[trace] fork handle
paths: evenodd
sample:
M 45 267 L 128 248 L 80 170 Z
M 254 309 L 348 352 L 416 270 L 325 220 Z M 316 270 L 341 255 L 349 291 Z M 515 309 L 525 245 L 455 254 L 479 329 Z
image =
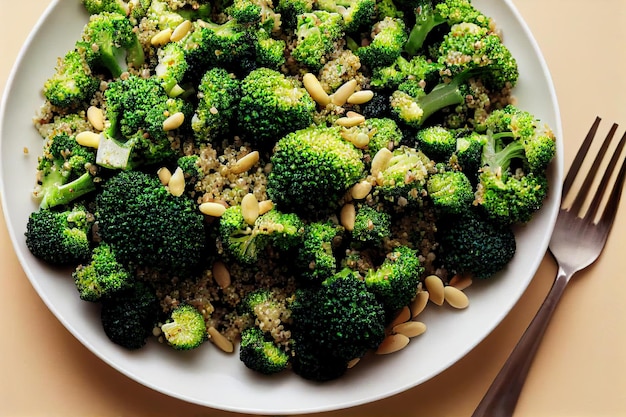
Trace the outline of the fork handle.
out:
M 471 417 L 511 417 L 513 413 L 536 352 L 540 344 L 542 337 L 571 276 L 559 267 L 556 279 L 544 301 L 526 330 L 476 409 Z

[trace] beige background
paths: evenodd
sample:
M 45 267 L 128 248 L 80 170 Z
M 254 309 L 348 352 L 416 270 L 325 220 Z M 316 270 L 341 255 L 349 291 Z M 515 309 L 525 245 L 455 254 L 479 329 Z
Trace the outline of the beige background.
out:
M 150 390 L 119 374 L 88 351 L 59 323 L 40 300 L 22 271 L 11 245 L 4 220 L 0 217 L 0 391 L 0 416 L 88 417 L 231 416 L 236 415 L 186 403 Z M 601 260 L 578 276 L 569 287 L 540 348 L 514 417 L 626 417 L 626 275 L 624 271 L 626 239 L 626 207 L 623 207 Z M 538 41 L 553 76 L 561 108 L 564 133 L 566 169 L 593 118 L 598 115 L 605 119 L 604 129 L 613 121 L 622 124 L 621 134 L 626 126 L 626 5 L 623 0 L 515 0 L 516 4 Z M 533 316 L 548 290 L 557 268 L 551 258 L 546 256 L 533 282 L 512 312 L 488 338 L 458 363 L 430 381 L 399 395 L 364 406 L 316 415 L 320 417 L 366 417 L 381 416 L 446 417 L 469 416 Z M 0 93 L 4 86 L 19 49 L 49 0 L 0 0 L 3 28 L 0 38 Z

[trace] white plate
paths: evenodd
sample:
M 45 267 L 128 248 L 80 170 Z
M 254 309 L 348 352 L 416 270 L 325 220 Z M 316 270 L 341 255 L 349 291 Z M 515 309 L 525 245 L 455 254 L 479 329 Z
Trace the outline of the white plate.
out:
M 558 152 L 549 174 L 551 192 L 543 208 L 529 225 L 518 231 L 518 252 L 508 268 L 487 285 L 476 285 L 467 290 L 472 306 L 461 312 L 446 308 L 429 308 L 420 319 L 428 325 L 428 331 L 402 351 L 385 357 L 369 358 L 339 380 L 323 384 L 313 384 L 291 374 L 268 378 L 256 375 L 243 366 L 236 355 L 227 355 L 208 345 L 196 351 L 180 353 L 154 343 L 139 351 L 129 352 L 111 343 L 102 332 L 97 309 L 91 304 L 80 300 L 67 271 L 55 271 L 31 256 L 23 241 L 28 214 L 37 208 L 30 197 L 37 158 L 41 150 L 42 140 L 32 125 L 31 119 L 43 101 L 40 89 L 46 79 L 52 75 L 57 58 L 73 47 L 88 17 L 78 0 L 53 1 L 39 21 L 20 54 L 6 88 L 0 115 L 0 164 L 2 201 L 9 231 L 18 257 L 32 284 L 44 302 L 69 331 L 97 356 L 127 376 L 162 393 L 187 401 L 219 409 L 256 414 L 291 414 L 326 411 L 358 405 L 395 394 L 420 384 L 443 371 L 464 356 L 493 330 L 519 299 L 535 273 L 546 250 L 558 208 L 562 178 L 562 132 L 556 96 L 548 70 L 534 39 L 511 1 L 475 0 L 475 5 L 486 14 L 493 17 L 504 33 L 505 41 L 518 61 L 521 75 L 515 91 L 519 106 L 533 113 L 553 128 L 558 139 Z M 24 155 L 25 146 L 31 151 Z

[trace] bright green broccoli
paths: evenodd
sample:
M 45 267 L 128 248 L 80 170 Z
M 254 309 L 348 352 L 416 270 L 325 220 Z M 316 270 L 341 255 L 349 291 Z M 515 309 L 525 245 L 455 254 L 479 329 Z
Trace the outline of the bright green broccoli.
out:
M 482 166 L 482 161 L 483 147 L 487 141 L 487 137 L 479 133 L 472 131 L 470 134 L 457 137 L 456 149 L 453 156 L 454 162 L 458 167 L 458 169 L 465 173 L 466 175 L 474 185 L 476 184 L 479 170 Z
M 169 28 L 174 29 L 181 23 L 186 20 L 194 21 L 198 19 L 209 20 L 211 16 L 211 5 L 207 3 L 198 5 L 198 7 L 187 5 L 180 7 L 173 7 L 173 2 L 166 0 L 150 0 L 145 15 L 148 20 L 154 22 L 160 30 Z M 148 0 L 144 0 L 147 4 Z
M 129 350 L 135 350 L 144 346 L 157 323 L 159 315 L 159 305 L 154 290 L 141 282 L 137 282 L 133 287 L 118 294 L 114 297 L 102 300 L 101 319 L 104 332 L 111 341 Z
M 34 256 L 46 262 L 56 265 L 76 265 L 89 259 L 91 255 L 91 228 L 94 222 L 93 216 L 87 211 L 83 205 L 77 204 L 66 208 L 58 210 L 41 208 L 37 211 L 31 213 L 28 220 L 25 234 L 27 247 Z
M 244 329 L 241 334 L 241 341 L 239 355 L 240 359 L 244 365 L 250 369 L 265 375 L 275 374 L 286 369 L 289 363 L 290 355 L 257 327 L 250 327 Z
M 363 29 L 369 29 L 375 21 L 377 17 L 376 0 L 341 0 L 337 1 L 331 0 L 317 0 L 317 8 L 327 11 L 341 14 L 346 33 L 357 33 Z
M 84 103 L 89 103 L 90 99 L 100 86 L 100 80 L 92 74 L 92 72 L 83 55 L 75 50 L 71 50 L 64 57 L 59 59 L 54 73 L 50 78 L 45 81 L 43 88 L 44 97 L 52 104 L 56 106 L 65 108 L 77 106 Z
M 158 63 L 155 69 L 155 75 L 160 81 L 167 94 L 171 97 L 176 97 L 186 92 L 180 85 L 183 80 L 188 67 L 184 48 L 178 43 L 171 42 L 158 49 L 157 55 L 158 57 Z
M 240 96 L 240 81 L 221 67 L 217 67 L 207 71 L 202 77 L 198 89 L 198 104 L 194 115 L 191 121 L 191 127 L 198 142 L 203 143 L 218 139 L 230 130 L 232 122 L 235 120 L 237 106 Z
M 94 149 L 85 147 L 77 143 L 75 136 L 71 136 L 66 133 L 59 133 L 46 139 L 42 155 L 39 159 L 37 168 L 39 173 L 37 185 L 34 192 L 35 197 L 39 200 L 41 208 L 49 208 L 69 203 L 96 190 L 94 179 L 97 171 L 95 166 L 96 154 Z
M 291 52 L 291 56 L 298 62 L 313 71 L 317 71 L 323 66 L 327 59 L 328 55 L 336 49 L 336 42 L 344 36 L 343 25 L 343 20 L 341 14 L 319 10 L 315 10 L 309 13 L 304 13 L 297 16 L 297 27 L 295 35 L 297 39 L 295 47 Z
M 436 209 L 446 213 L 459 214 L 467 210 L 471 207 L 474 200 L 474 189 L 468 177 L 461 171 L 445 171 L 433 174 L 429 177 L 426 186 L 429 197 Z
M 283 28 L 286 29 L 295 29 L 297 26 L 297 16 L 306 13 L 311 13 L 313 10 L 314 0 L 278 0 L 275 5 L 275 11 L 280 14 Z
M 404 246 L 398 246 L 391 251 L 386 257 L 382 264 L 378 268 L 370 270 L 365 276 L 364 281 L 368 290 L 375 294 L 383 306 L 387 314 L 387 317 L 391 317 L 397 310 L 409 304 L 414 297 L 417 291 L 423 269 L 421 265 L 417 251 Z
M 336 244 L 336 238 L 341 236 L 343 230 L 330 222 L 311 222 L 305 226 L 303 242 L 296 259 L 296 263 L 301 271 L 301 276 L 305 282 L 321 282 L 334 274 L 337 269 L 337 260 L 335 256 Z
M 129 16 L 136 19 L 139 19 L 145 16 L 152 0 L 81 0 L 81 2 L 87 11 L 91 14 L 99 14 L 104 12 L 117 13 Z
M 353 239 L 360 243 L 378 246 L 382 244 L 383 240 L 391 236 L 391 218 L 390 214 L 382 210 L 377 210 L 367 205 L 359 205 L 357 210 L 353 229 L 351 233 Z
M 281 16 L 274 11 L 272 1 L 268 0 L 235 0 L 226 8 L 225 12 L 240 24 L 251 25 L 257 25 L 256 29 L 263 29 L 269 32 L 280 31 L 281 23 Z
M 255 61 L 258 66 L 278 70 L 284 64 L 286 60 L 285 56 L 286 44 L 284 40 L 271 37 L 267 31 L 261 30 L 256 32 L 255 53 Z
M 455 132 L 452 131 L 441 126 L 435 125 L 419 130 L 416 136 L 416 146 L 433 160 L 440 161 L 447 161 L 455 151 L 457 142 Z
M 134 278 L 130 271 L 117 260 L 115 251 L 106 242 L 101 242 L 93 251 L 90 262 L 85 264 L 80 264 L 72 274 L 73 279 L 81 299 L 86 301 L 97 302 L 105 298 L 110 298 L 116 295 L 120 291 L 128 290 L 134 283 Z
M 119 77 L 130 65 L 137 69 L 144 64 L 144 54 L 143 47 L 137 36 L 133 25 L 126 16 L 118 13 L 103 13 L 92 15 L 84 28 L 80 39 L 76 44 L 77 49 L 83 54 L 92 71 L 106 70 L 115 78 Z
M 439 71 L 444 67 L 422 55 L 417 55 L 408 59 L 403 56 L 399 56 L 394 62 L 387 66 L 383 66 L 375 67 L 372 72 L 372 86 L 385 89 L 396 89 L 403 81 L 412 80 L 424 83 L 424 86 L 439 83 Z
M 367 135 L 369 141 L 364 151 L 371 156 L 375 155 L 382 148 L 392 149 L 400 144 L 403 138 L 403 134 L 394 120 L 386 117 L 380 118 L 372 117 L 366 119 L 365 123 L 349 128 L 343 128 L 340 135 L 345 139 L 353 143 L 358 142 L 358 135 Z
M 342 138 L 339 127 L 327 127 L 315 126 L 290 133 L 277 142 L 271 160 L 273 168 L 268 177 L 267 190 L 270 197 L 279 207 L 296 211 L 304 214 L 313 211 L 327 211 L 336 207 L 339 199 L 345 191 L 362 177 L 364 165 L 361 159 L 362 153 L 351 144 Z
M 478 279 L 487 279 L 505 267 L 515 254 L 516 248 L 515 236 L 508 226 L 496 223 L 482 216 L 475 210 L 470 210 L 459 215 L 443 216 L 437 221 L 438 262 L 452 273 L 469 274 Z
M 407 38 L 404 20 L 396 18 L 386 17 L 384 19 L 374 24 L 371 29 L 371 42 L 366 46 L 360 46 L 355 52 L 363 64 L 372 69 L 389 66 L 399 58 Z
M 206 239 L 203 215 L 198 211 L 196 203 L 184 196 L 178 197 L 172 195 L 160 182 L 156 176 L 138 171 L 120 171 L 106 182 L 101 193 L 97 195 L 95 216 L 98 222 L 100 236 L 114 248 L 120 261 L 126 265 L 149 267 L 167 273 L 183 274 L 195 271 L 206 258 Z
M 188 350 L 195 349 L 208 339 L 206 323 L 203 316 L 197 308 L 187 304 L 182 304 L 177 307 L 170 313 L 170 317 L 165 323 L 161 325 L 161 331 L 168 345 L 172 346 L 175 350 Z
M 292 307 L 292 334 L 294 353 L 292 363 L 295 373 L 308 380 L 325 381 L 337 378 L 345 373 L 349 361 L 363 356 L 368 350 L 376 348 L 382 341 L 385 335 L 385 314 L 383 308 L 372 292 L 367 290 L 365 282 L 349 270 L 342 270 L 318 287 L 298 291 Z

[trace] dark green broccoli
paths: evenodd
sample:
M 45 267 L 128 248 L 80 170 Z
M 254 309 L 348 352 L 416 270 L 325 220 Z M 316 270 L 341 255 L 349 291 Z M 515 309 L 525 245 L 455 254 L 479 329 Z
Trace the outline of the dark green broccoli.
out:
M 268 0 L 235 0 L 225 9 L 225 13 L 241 24 L 250 25 L 257 25 L 256 29 L 262 29 L 271 32 L 280 30 L 281 24 L 281 16 L 274 11 L 272 1 Z
M 470 274 L 474 277 L 480 279 L 488 278 L 505 267 L 515 254 L 516 248 L 515 236 L 509 226 L 496 223 L 482 216 L 475 210 L 469 210 L 460 215 L 442 216 L 437 222 L 438 262 L 451 272 L 461 274 Z
M 454 132 L 441 126 L 431 126 L 420 130 L 419 130 L 416 136 L 416 147 L 422 151 L 432 159 L 439 161 L 447 161 L 456 150 L 457 140 Z
M 382 264 L 378 268 L 370 270 L 365 276 L 364 281 L 368 290 L 374 293 L 384 307 L 388 318 L 392 316 L 399 309 L 409 304 L 411 300 L 415 297 L 422 273 L 424 269 L 421 265 L 417 251 L 405 246 L 398 246 L 391 251 L 386 257 Z
M 119 79 L 109 83 L 105 95 L 107 105 L 106 110 L 107 119 L 110 123 L 110 127 L 105 131 L 100 142 L 97 155 L 97 164 L 111 169 L 131 169 L 143 165 L 159 163 L 177 157 L 177 152 L 173 147 L 172 141 L 169 136 L 171 130 L 165 130 L 164 123 L 168 116 L 178 113 L 182 113 L 183 125 L 174 130 L 184 129 L 186 121 L 191 118 L 193 107 L 187 102 L 179 98 L 172 98 L 168 96 L 159 79 L 154 77 L 144 78 L 132 75 L 125 79 Z
M 482 166 L 482 159 L 483 147 L 487 141 L 487 137 L 479 133 L 473 131 L 468 135 L 462 135 L 457 138 L 456 148 L 453 156 L 454 162 L 458 167 L 459 170 L 463 171 L 473 184 L 476 185 L 479 172 L 479 170 Z
M 89 21 L 85 26 L 80 40 L 76 44 L 77 49 L 84 55 L 87 62 L 94 72 L 103 69 L 107 71 L 115 78 L 119 77 L 130 65 L 137 69 L 144 65 L 144 54 L 143 47 L 135 31 L 133 25 L 126 16 L 118 13 L 103 12 L 103 13 L 91 15 Z
M 96 218 L 98 222 L 100 236 L 112 246 L 121 262 L 126 265 L 150 267 L 164 272 L 183 274 L 195 271 L 206 257 L 206 239 L 203 215 L 198 211 L 196 203 L 184 196 L 175 197 L 162 185 L 156 176 L 138 171 L 119 171 L 104 184 L 102 192 L 96 196 Z
M 271 199 L 282 209 L 295 210 L 301 214 L 310 213 L 310 211 L 327 211 L 337 207 L 339 199 L 347 189 L 358 181 L 363 175 L 364 165 L 361 159 L 362 153 L 350 143 L 342 138 L 339 127 L 327 127 L 315 126 L 290 133 L 278 141 L 271 158 L 272 170 L 268 176 L 267 191 Z
M 331 0 L 318 0 L 316 4 L 317 8 L 330 12 L 339 13 L 343 19 L 343 23 L 346 33 L 357 33 L 362 30 L 371 28 L 377 17 L 376 0 L 341 0 L 337 1 Z
M 135 350 L 143 347 L 158 321 L 159 313 L 159 303 L 154 291 L 149 287 L 141 282 L 137 282 L 134 286 L 110 299 L 102 300 L 101 319 L 104 332 L 111 341 L 129 350 Z
M 170 313 L 170 317 L 165 323 L 161 325 L 161 331 L 168 345 L 172 346 L 175 350 L 190 350 L 199 347 L 208 337 L 206 324 L 203 316 L 197 308 L 187 304 L 182 304 L 177 307 Z
M 321 282 L 336 273 L 337 267 L 337 260 L 334 253 L 336 244 L 336 238 L 341 236 L 343 229 L 336 226 L 329 222 L 311 222 L 305 226 L 304 239 L 296 260 L 297 264 L 301 271 L 301 276 L 305 282 Z
M 407 38 L 404 21 L 401 19 L 389 17 L 385 17 L 384 19 L 374 24 L 371 29 L 371 42 L 366 46 L 361 46 L 357 48 L 355 52 L 363 64 L 372 69 L 389 66 L 399 58 Z
M 297 17 L 302 14 L 309 13 L 313 11 L 314 0 L 278 0 L 275 5 L 275 11 L 280 14 L 283 29 L 296 29 L 297 25 Z
M 292 363 L 295 373 L 306 379 L 321 381 L 335 379 L 345 373 L 349 361 L 363 356 L 368 350 L 376 348 L 385 337 L 385 314 L 383 308 L 372 292 L 367 290 L 365 282 L 348 269 L 341 271 L 318 287 L 298 291 L 292 307 L 292 324 L 291 328 L 294 352 Z
M 384 239 L 391 236 L 391 218 L 390 214 L 384 211 L 375 209 L 367 205 L 359 205 L 357 210 L 353 229 L 351 232 L 352 238 L 358 242 L 366 244 L 381 245 Z
M 426 186 L 429 197 L 436 209 L 446 213 L 459 214 L 467 210 L 471 207 L 474 200 L 474 189 L 468 177 L 461 171 L 445 171 L 433 174 L 429 177 Z
M 90 262 L 85 264 L 80 264 L 73 273 L 72 276 L 81 299 L 86 301 L 97 302 L 105 298 L 110 298 L 119 292 L 130 288 L 134 283 L 134 278 L 130 271 L 123 265 L 118 260 L 114 251 L 111 246 L 102 241 L 93 251 Z
M 269 375 L 278 373 L 286 369 L 289 362 L 290 356 L 285 350 L 280 347 L 261 330 L 257 327 L 250 327 L 244 329 L 241 334 L 241 341 L 239 355 L 240 359 L 246 367 L 262 374 Z
M 194 115 L 191 121 L 191 127 L 198 142 L 203 143 L 218 139 L 230 130 L 231 124 L 235 119 L 237 106 L 240 96 L 240 81 L 221 67 L 217 67 L 207 71 L 202 77 L 198 89 L 198 104 Z
M 322 10 L 315 10 L 309 13 L 304 13 L 297 16 L 296 43 L 295 47 L 291 52 L 291 56 L 298 62 L 307 67 L 312 71 L 318 71 L 325 63 L 329 54 L 335 51 L 336 47 L 336 42 L 344 36 L 342 16 L 339 13 L 329 12 Z
M 46 209 L 42 208 L 30 214 L 27 224 L 25 234 L 27 247 L 34 256 L 46 262 L 56 265 L 76 265 L 89 259 L 91 255 L 91 228 L 94 222 L 93 216 L 87 211 L 83 205 L 77 204 L 70 207 L 59 210 Z
M 304 229 L 301 220 L 293 213 L 282 213 L 274 209 L 258 217 L 253 225 L 249 225 L 245 220 L 242 213 L 241 206 L 230 206 L 219 219 L 219 236 L 224 250 L 237 261 L 246 264 L 255 263 L 269 244 L 279 250 L 289 250 L 297 246 L 301 242 Z
M 158 59 L 158 63 L 155 69 L 155 75 L 160 81 L 167 94 L 171 97 L 176 97 L 186 92 L 180 85 L 183 80 L 188 67 L 184 48 L 179 43 L 171 42 L 158 49 L 157 55 Z
M 196 183 L 204 178 L 205 174 L 200 164 L 202 161 L 199 155 L 194 154 L 192 155 L 186 155 L 178 158 L 177 162 L 177 166 L 180 167 L 183 172 L 185 178 L 185 182 L 189 189 L 193 189 Z
M 386 94 L 374 92 L 373 98 L 368 102 L 360 106 L 360 113 L 366 118 L 366 122 L 370 118 L 387 118 L 391 115 L 389 98 Z
M 445 24 L 452 26 L 459 23 L 468 22 L 489 29 L 493 23 L 491 19 L 483 14 L 472 5 L 470 0 L 442 0 L 438 1 L 428 0 L 418 0 L 419 6 L 414 8 L 415 14 L 415 23 L 410 32 L 405 48 L 406 52 L 411 55 L 416 55 L 424 45 L 427 37 L 437 26 Z
M 85 147 L 77 143 L 75 136 L 71 136 L 66 133 L 59 133 L 46 139 L 42 155 L 39 159 L 37 168 L 39 173 L 37 186 L 34 193 L 36 198 L 40 200 L 40 208 L 49 208 L 67 204 L 96 190 L 94 179 L 97 172 L 95 165 L 96 159 L 95 149 Z
M 43 88 L 44 97 L 55 106 L 66 108 L 70 107 L 77 106 L 83 103 L 89 103 L 90 99 L 100 86 L 100 80 L 94 76 L 83 55 L 75 50 L 71 50 L 64 57 L 59 59 L 54 74 L 50 78 L 45 81 Z

